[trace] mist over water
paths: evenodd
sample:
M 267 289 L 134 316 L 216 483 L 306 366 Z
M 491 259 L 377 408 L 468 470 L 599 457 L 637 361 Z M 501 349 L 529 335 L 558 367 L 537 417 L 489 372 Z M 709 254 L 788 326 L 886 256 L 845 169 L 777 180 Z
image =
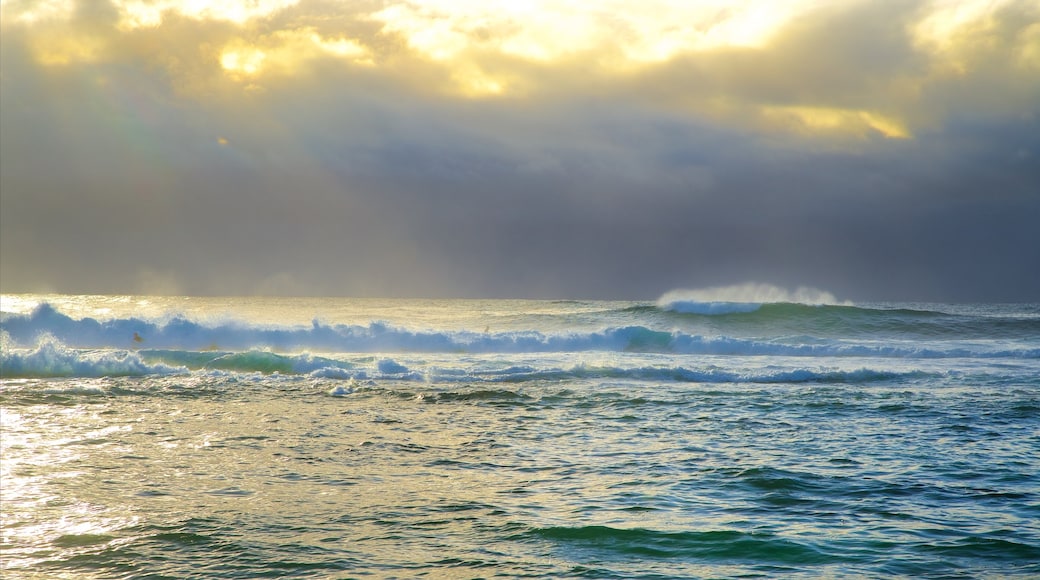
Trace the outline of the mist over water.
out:
M 3 565 L 4 578 L 99 577 L 478 577 L 951 577 L 1034 577 L 1040 574 L 1040 499 L 1034 482 L 1040 463 L 1040 305 L 848 304 L 820 291 L 751 286 L 670 293 L 655 302 L 384 300 L 3 295 L 0 319 Z

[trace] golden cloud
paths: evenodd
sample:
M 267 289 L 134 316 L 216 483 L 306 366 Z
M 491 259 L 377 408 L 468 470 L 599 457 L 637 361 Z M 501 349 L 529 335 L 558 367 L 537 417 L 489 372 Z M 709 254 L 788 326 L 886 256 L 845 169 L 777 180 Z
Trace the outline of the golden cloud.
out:
M 335 37 L 322 36 L 312 28 L 304 27 L 290 30 L 281 30 L 269 35 L 260 36 L 253 41 L 236 38 L 227 43 L 221 51 L 219 59 L 221 67 L 232 77 L 238 79 L 253 77 L 265 72 L 292 76 L 310 60 L 325 57 L 342 59 L 356 64 L 369 65 L 373 64 L 371 51 L 357 40 L 341 36 Z
M 513 2 L 502 0 L 469 1 L 445 0 L 414 0 L 395 4 L 368 16 L 383 25 L 384 32 L 401 35 L 412 49 L 434 60 L 442 61 L 463 56 L 474 47 L 493 50 L 506 55 L 542 62 L 548 62 L 576 54 L 594 52 L 614 54 L 620 66 L 630 62 L 662 62 L 682 53 L 731 46 L 760 47 L 788 21 L 812 5 L 808 2 L 779 1 L 766 3 L 749 1 L 680 3 L 649 0 L 633 10 L 630 3 L 619 0 L 601 2 L 549 1 Z
M 873 111 L 824 107 L 794 106 L 766 106 L 761 109 L 764 118 L 768 124 L 786 130 L 806 134 L 816 134 L 846 137 L 865 138 L 875 134 L 892 139 L 904 139 L 912 137 L 909 131 L 901 121 Z
M 196 20 L 214 20 L 242 24 L 251 20 L 266 18 L 284 9 L 298 4 L 299 0 L 211 0 L 202 2 L 179 0 L 112 0 L 120 15 L 120 27 L 124 29 L 146 28 L 159 26 L 163 21 L 165 14 L 172 13 Z
M 415 89 L 463 98 L 608 98 L 624 100 L 636 107 L 660 107 L 738 125 L 808 134 L 909 138 L 920 123 L 932 123 L 954 105 L 1016 109 L 1040 97 L 1035 79 L 1040 68 L 1040 7 L 1023 0 L 936 0 L 915 6 L 873 4 L 865 0 L 839 6 L 820 0 L 709 0 L 694 3 L 648 0 L 635 7 L 626 0 L 581 1 L 577 0 L 403 0 L 384 3 L 301 3 L 297 0 L 114 0 L 104 26 L 82 14 L 91 4 L 69 0 L 7 0 L 0 4 L 4 28 L 19 27 L 38 63 L 51 66 L 134 58 L 169 69 L 175 91 L 229 79 L 252 89 L 311 74 L 318 63 L 368 67 Z M 860 31 L 867 24 L 887 33 L 876 48 L 899 51 L 903 61 L 882 61 Z M 953 87 L 958 94 L 935 108 L 928 99 Z M 863 24 L 855 15 L 866 8 L 875 21 Z
M 75 8 L 75 0 L 6 0 L 0 3 L 0 22 L 11 22 L 21 24 L 32 24 L 40 22 L 57 21 L 66 21 L 72 18 Z

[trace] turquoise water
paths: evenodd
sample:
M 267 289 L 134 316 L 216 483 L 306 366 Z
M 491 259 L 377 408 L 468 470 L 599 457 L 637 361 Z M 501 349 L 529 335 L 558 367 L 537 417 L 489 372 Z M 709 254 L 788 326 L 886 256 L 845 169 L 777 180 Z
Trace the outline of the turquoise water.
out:
M 817 305 L 677 300 L 657 303 L 25 296 L 2 297 L 2 570 L 4 578 L 519 577 L 657 578 L 762 577 L 866 577 L 991 578 L 1040 576 L 1040 307 L 1033 305 Z

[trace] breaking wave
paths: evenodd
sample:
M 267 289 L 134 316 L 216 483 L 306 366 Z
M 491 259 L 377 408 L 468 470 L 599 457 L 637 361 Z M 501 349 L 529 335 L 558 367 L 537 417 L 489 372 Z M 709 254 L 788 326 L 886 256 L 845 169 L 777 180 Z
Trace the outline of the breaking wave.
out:
M 971 320 L 976 336 L 957 330 L 970 322 L 963 317 L 925 311 L 884 311 L 845 306 L 818 307 L 786 304 L 764 305 L 760 311 L 736 316 L 816 318 L 796 329 L 805 332 L 770 337 L 736 336 L 724 332 L 704 333 L 650 326 L 651 322 L 586 331 L 572 330 L 553 332 L 530 330 L 491 332 L 404 329 L 381 322 L 362 324 L 322 324 L 316 320 L 309 326 L 271 327 L 234 320 L 208 325 L 177 317 L 161 324 L 131 317 L 102 321 L 89 318 L 73 319 L 44 303 L 28 314 L 4 314 L 0 322 L 4 335 L 4 373 L 26 365 L 43 368 L 44 364 L 29 363 L 26 357 L 75 372 L 70 348 L 116 350 L 92 355 L 122 374 L 151 372 L 141 357 L 145 352 L 175 351 L 189 354 L 173 356 L 175 366 L 196 367 L 200 361 L 215 368 L 269 368 L 273 372 L 296 372 L 328 366 L 318 357 L 283 359 L 273 353 L 313 352 L 318 353 L 538 353 L 597 351 L 702 355 L 936 358 L 960 357 L 1039 358 L 1040 349 L 988 338 L 1008 338 L 1019 332 L 1036 333 L 1040 327 L 1040 318 Z M 906 326 L 939 338 L 933 341 L 889 337 L 881 331 Z M 836 338 L 810 331 L 839 324 L 863 327 L 861 334 L 845 330 Z M 781 324 L 773 320 L 763 323 L 777 328 Z M 738 334 L 741 322 L 735 322 L 732 331 Z
M 348 381 L 378 380 L 467 383 L 499 383 L 558 382 L 578 380 L 628 380 L 682 383 L 812 383 L 816 382 L 860 384 L 931 377 L 934 373 L 919 371 L 901 372 L 863 368 L 849 370 L 796 368 L 738 371 L 711 366 L 700 368 L 681 366 L 630 366 L 577 364 L 567 367 L 517 365 L 472 369 L 425 364 L 420 368 L 410 367 L 392 358 L 356 357 L 315 356 L 309 353 L 284 354 L 255 350 L 240 352 L 209 352 L 166 350 L 148 350 L 136 351 L 116 350 L 72 349 L 49 337 L 34 349 L 4 349 L 1 360 L 4 378 L 124 377 L 197 373 L 276 375 L 304 376 L 321 380 Z
M 126 351 L 98 350 L 80 350 L 69 348 L 52 337 L 45 337 L 33 350 L 21 350 L 13 349 L 5 345 L 0 356 L 0 374 L 3 378 L 86 377 L 142 376 L 160 374 L 171 374 L 187 372 L 187 368 L 161 363 L 148 363 L 137 353 Z

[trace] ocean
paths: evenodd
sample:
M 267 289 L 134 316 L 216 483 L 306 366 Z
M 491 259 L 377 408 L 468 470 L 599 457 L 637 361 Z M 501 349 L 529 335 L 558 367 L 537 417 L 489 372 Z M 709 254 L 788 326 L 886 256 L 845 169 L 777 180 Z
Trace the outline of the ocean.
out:
M 2 443 L 0 573 L 4 578 L 875 578 L 1040 578 L 1040 305 L 807 303 L 769 299 L 703 300 L 675 294 L 647 302 L 3 295 L 0 319 Z

